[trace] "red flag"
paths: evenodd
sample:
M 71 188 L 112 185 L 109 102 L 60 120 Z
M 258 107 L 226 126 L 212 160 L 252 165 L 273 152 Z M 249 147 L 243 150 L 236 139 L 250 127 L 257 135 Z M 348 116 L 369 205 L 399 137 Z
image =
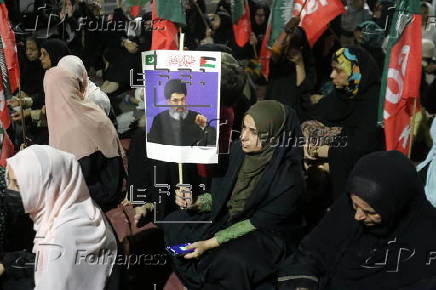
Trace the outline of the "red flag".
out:
M 262 42 L 261 47 L 259 58 L 260 64 L 261 62 L 262 69 L 261 71 L 263 76 L 267 79 L 268 79 L 270 70 L 269 66 L 270 66 L 271 53 L 271 49 L 269 48 L 268 47 L 268 43 L 271 35 L 272 29 L 271 24 L 269 21 L 267 28 L 267 30 L 265 34 Z
M 0 74 L 0 121 L 3 133 L 3 139 L 0 157 L 0 167 L 6 167 L 6 159 L 14 154 L 14 146 L 9 137 L 6 130 L 10 125 L 10 119 L 8 109 L 4 95 L 3 84 L 1 76 L 1 71 Z
M 240 47 L 244 47 L 250 40 L 250 36 L 252 31 L 251 29 L 250 8 L 247 0 L 245 0 L 244 3 L 244 9 L 243 13 L 236 23 L 233 24 L 233 28 L 234 36 L 236 44 Z
M 421 23 L 422 19 L 420 15 L 414 13 L 413 17 L 402 33 L 400 37 L 395 43 L 390 50 L 386 76 L 384 76 L 382 83 L 386 85 L 385 89 L 384 110 L 383 115 L 387 150 L 398 150 L 408 155 L 410 150 L 411 142 L 410 138 L 411 134 L 411 121 L 417 109 L 419 94 L 421 74 L 422 70 L 421 63 Z
M 132 6 L 130 8 L 130 12 L 131 16 L 135 18 L 140 14 L 141 10 L 141 6 L 137 5 Z
M 328 28 L 328 24 L 338 15 L 345 12 L 345 8 L 340 0 L 295 0 L 294 9 L 293 14 L 296 16 L 300 15 L 301 19 L 300 26 L 304 29 L 307 35 L 308 41 L 311 46 L 315 44 L 318 39 L 324 32 Z
M 10 26 L 8 15 L 8 11 L 6 6 L 3 0 L 0 0 L 0 35 L 3 41 L 3 52 L 5 57 L 9 78 L 9 86 L 12 93 L 18 89 L 19 85 L 20 76 L 18 59 L 15 39 L 15 35 Z
M 159 17 L 158 12 L 156 8 L 157 0 L 154 0 L 152 6 L 152 45 L 151 50 L 177 50 L 179 44 L 178 35 L 178 31 L 177 27 L 174 22 Z
M 7 164 L 6 161 L 6 159 L 14 155 L 15 151 L 14 150 L 14 146 L 7 133 L 5 129 L 4 131 L 3 136 L 3 143 L 1 152 L 0 157 L 0 166 L 5 168 Z

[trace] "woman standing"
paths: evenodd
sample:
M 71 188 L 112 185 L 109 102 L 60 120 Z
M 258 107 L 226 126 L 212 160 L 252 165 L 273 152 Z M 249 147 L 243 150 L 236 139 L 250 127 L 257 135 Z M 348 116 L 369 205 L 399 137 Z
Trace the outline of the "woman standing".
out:
M 59 151 L 49 146 L 35 146 L 29 147 L 7 160 L 7 170 L 8 189 L 19 192 L 25 212 L 29 214 L 34 223 L 34 227 L 37 233 L 35 238 L 33 251 L 37 256 L 35 268 L 35 290 L 62 290 L 90 289 L 103 290 L 106 286 L 117 254 L 116 241 L 101 211 L 94 203 L 90 197 L 80 166 L 73 155 L 68 153 Z M 101 261 L 107 261 L 100 263 L 89 262 L 89 255 L 93 255 Z
M 44 88 L 46 100 L 47 118 L 49 133 L 49 145 L 75 155 L 80 164 L 92 198 L 101 208 L 105 212 L 116 207 L 123 199 L 122 186 L 125 173 L 122 158 L 123 150 L 120 144 L 115 128 L 103 111 L 92 102 L 83 97 L 87 88 L 86 83 L 81 81 L 71 73 L 61 67 L 54 67 L 46 72 L 44 79 Z

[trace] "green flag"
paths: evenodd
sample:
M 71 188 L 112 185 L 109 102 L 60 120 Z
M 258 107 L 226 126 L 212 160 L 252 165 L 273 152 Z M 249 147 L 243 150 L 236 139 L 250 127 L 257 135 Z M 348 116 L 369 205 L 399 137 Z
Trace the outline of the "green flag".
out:
M 150 55 L 146 55 L 145 62 L 146 65 L 155 65 L 156 63 L 156 59 L 154 54 Z
M 151 0 L 125 0 L 124 3 L 125 3 L 127 7 L 136 6 L 143 6 L 149 2 L 151 2 Z
M 182 0 L 153 0 L 156 1 L 156 11 L 159 18 L 165 19 L 178 24 L 186 25 L 186 16 Z
M 232 1 L 231 2 L 231 6 L 232 20 L 233 24 L 236 24 L 243 15 L 244 13 L 244 0 L 234 0 Z
M 272 46 L 277 38 L 283 30 L 287 22 L 291 19 L 292 15 L 292 11 L 294 7 L 294 0 L 274 0 L 271 9 L 271 35 L 268 43 L 268 47 L 272 47 Z

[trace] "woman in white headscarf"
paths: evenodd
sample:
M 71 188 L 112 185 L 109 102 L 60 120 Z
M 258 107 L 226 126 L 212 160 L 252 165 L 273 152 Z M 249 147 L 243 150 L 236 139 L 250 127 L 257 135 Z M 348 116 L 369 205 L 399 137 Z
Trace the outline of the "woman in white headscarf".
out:
M 436 29 L 434 25 L 434 20 L 433 22 L 431 18 L 435 16 L 435 12 L 432 4 L 429 3 L 424 1 L 421 1 L 421 5 L 422 25 L 422 38 L 424 39 L 428 39 L 434 42 L 436 41 Z
M 67 55 L 60 60 L 57 66 L 61 67 L 75 75 L 79 80 L 85 89 L 84 97 L 98 105 L 107 115 L 109 115 L 111 108 L 110 100 L 106 94 L 89 79 L 87 72 L 82 60 L 78 57 L 73 55 Z
M 105 213 L 114 208 L 125 198 L 122 190 L 123 180 L 125 176 L 122 157 L 124 152 L 119 140 L 118 135 L 111 121 L 99 107 L 84 97 L 86 87 L 74 74 L 60 66 L 56 66 L 45 73 L 44 81 L 47 121 L 49 132 L 49 145 L 57 149 L 72 153 L 80 163 L 91 196 Z
M 430 133 L 432 137 L 433 141 L 433 145 L 430 151 L 427 156 L 426 160 L 421 163 L 417 166 L 417 170 L 422 178 L 425 182 L 425 191 L 427 198 L 435 208 L 436 206 L 436 119 L 434 119 L 431 126 Z
M 37 256 L 35 264 L 35 290 L 72 290 L 85 289 L 102 290 L 106 287 L 117 253 L 117 248 L 115 238 L 102 213 L 90 197 L 80 166 L 74 155 L 57 150 L 49 146 L 33 145 L 7 160 L 7 171 L 8 189 L 19 191 L 25 212 L 29 214 L 34 223 L 36 234 L 33 251 Z

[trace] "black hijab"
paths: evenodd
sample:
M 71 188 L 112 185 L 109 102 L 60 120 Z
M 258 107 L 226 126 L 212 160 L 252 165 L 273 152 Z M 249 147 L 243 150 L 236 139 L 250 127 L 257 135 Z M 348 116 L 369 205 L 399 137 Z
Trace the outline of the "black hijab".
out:
M 270 10 L 267 4 L 263 2 L 258 2 L 260 3 L 253 3 L 253 5 L 251 9 L 251 24 L 253 32 L 256 36 L 257 37 L 261 34 L 263 39 L 263 36 L 266 32 L 268 22 L 268 18 L 270 13 Z M 261 25 L 257 25 L 255 18 L 256 11 L 260 9 L 263 9 L 265 14 L 265 20 L 263 24 Z
M 232 21 L 231 17 L 228 13 L 224 12 L 218 12 L 217 14 L 220 18 L 221 23 L 218 29 L 214 31 L 213 39 L 215 44 L 223 44 L 232 47 L 234 42 L 233 38 Z
M 43 48 L 48 52 L 50 59 L 52 67 L 56 66 L 60 60 L 62 58 L 67 55 L 70 55 L 71 53 L 66 43 L 63 41 L 59 39 L 48 39 L 42 44 L 41 48 Z
M 301 161 L 302 160 L 301 133 L 298 120 L 295 111 L 285 105 L 286 116 L 283 130 L 279 137 L 272 141 L 275 148 L 270 161 L 267 165 L 253 192 L 246 201 L 243 212 L 231 220 L 231 224 L 247 219 L 258 229 L 282 231 L 290 231 L 294 226 L 299 228 L 302 224 L 301 216 L 297 211 L 303 191 L 303 185 Z M 229 226 L 228 220 L 227 203 L 230 197 L 245 157 L 240 141 L 232 143 L 229 166 L 226 175 L 219 179 L 214 179 L 211 190 L 213 197 L 212 219 L 214 220 L 213 231 Z
M 387 152 L 379 152 L 368 155 L 362 158 L 356 165 L 350 175 L 347 187 L 347 192 L 355 194 L 360 197 L 375 209 L 382 216 L 382 221 L 380 225 L 367 228 L 371 233 L 377 235 L 386 235 L 390 234 L 396 229 L 403 216 L 413 211 L 413 207 L 418 206 L 426 200 L 424 189 L 415 168 L 408 158 L 398 151 L 389 151 Z
M 436 263 L 426 265 L 436 243 L 436 211 L 425 198 L 424 188 L 413 165 L 404 155 L 396 151 L 372 153 L 360 159 L 351 173 L 347 186 L 348 194 L 341 197 L 314 230 L 302 242 L 298 253 L 287 259 L 279 276 L 309 275 L 320 279 L 319 289 L 345 289 L 349 290 L 366 289 L 402 289 L 436 276 Z M 378 226 L 368 227 L 354 219 L 354 212 L 349 193 L 356 194 L 373 207 L 382 216 L 382 223 Z M 433 288 L 406 288 L 424 290 Z
M 20 80 L 21 90 L 30 95 L 34 99 L 34 103 L 31 107 L 39 108 L 42 106 L 36 105 L 35 102 L 34 95 L 39 100 L 44 101 L 43 92 L 43 83 L 44 71 L 42 67 L 41 63 L 39 59 L 32 61 L 29 60 L 24 52 L 20 54 Z M 40 44 L 38 40 L 34 38 L 26 38 L 26 46 L 28 41 L 33 41 L 36 45 L 39 53 L 40 49 Z

